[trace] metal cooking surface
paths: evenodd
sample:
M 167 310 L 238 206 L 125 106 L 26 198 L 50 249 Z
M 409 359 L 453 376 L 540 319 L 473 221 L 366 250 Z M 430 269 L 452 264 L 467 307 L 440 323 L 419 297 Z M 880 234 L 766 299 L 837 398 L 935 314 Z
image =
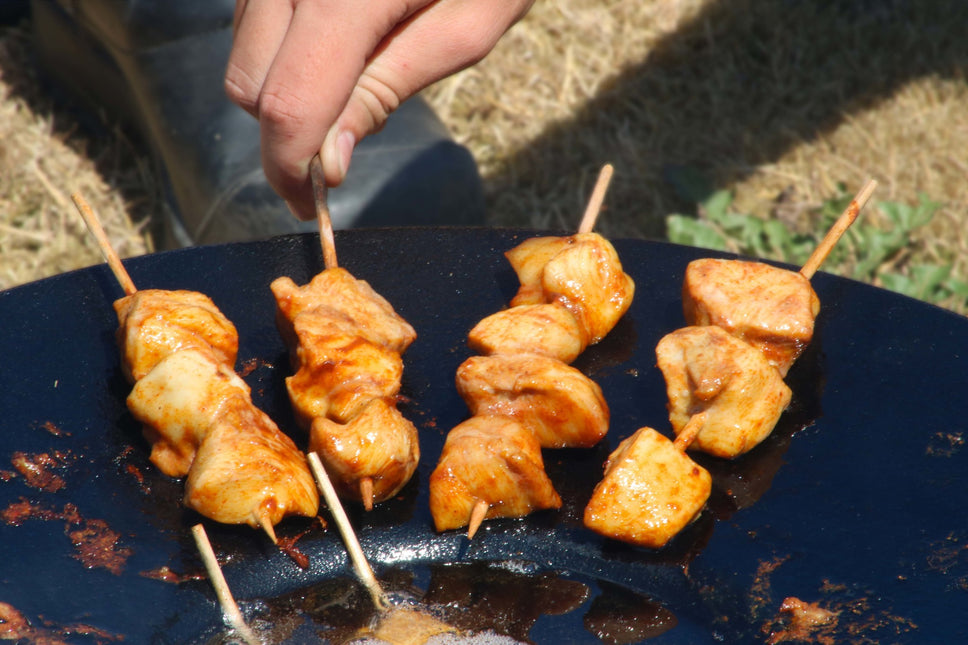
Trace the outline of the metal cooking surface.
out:
M 338 232 L 339 263 L 383 294 L 419 333 L 405 358 L 401 410 L 421 431 L 422 460 L 418 473 L 398 498 L 367 514 L 352 507 L 349 514 L 380 577 L 443 598 L 457 585 L 480 585 L 484 594 L 542 598 L 549 578 L 585 586 L 587 599 L 556 599 L 571 611 L 554 617 L 548 608 L 522 611 L 515 635 L 537 642 L 598 642 L 602 615 L 641 624 L 673 618 L 674 628 L 639 631 L 656 643 L 764 642 L 784 598 L 795 597 L 841 611 L 829 632 L 839 642 L 961 642 L 968 634 L 968 522 L 961 502 L 968 487 L 968 404 L 968 320 L 914 300 L 821 273 L 812 280 L 822 302 L 815 340 L 787 377 L 795 399 L 768 442 L 732 464 L 697 456 L 714 475 L 714 495 L 702 517 L 660 553 L 603 539 L 581 527 L 581 514 L 611 447 L 645 424 L 671 435 L 654 348 L 661 336 L 683 325 L 680 288 L 687 261 L 714 253 L 636 239 L 613 241 L 637 288 L 631 310 L 606 340 L 587 351 L 574 363 L 600 384 L 613 414 L 607 442 L 591 450 L 545 451 L 546 466 L 565 503 L 560 511 L 486 523 L 472 542 L 455 532 L 435 534 L 429 514 L 427 483 L 448 430 L 468 416 L 454 385 L 454 370 L 468 355 L 466 332 L 481 318 L 505 306 L 518 285 L 502 253 L 535 232 L 492 229 L 391 229 Z M 106 267 L 99 265 L 0 293 L 0 545 L 0 597 L 37 627 L 75 642 L 201 643 L 220 632 L 219 610 L 207 580 L 163 581 L 158 578 L 201 572 L 188 528 L 200 518 L 180 506 L 182 483 L 157 474 L 124 401 L 129 389 L 119 370 L 112 302 L 123 294 Z M 195 289 L 209 294 L 240 331 L 239 369 L 253 389 L 254 400 L 303 446 L 305 439 L 293 423 L 282 379 L 289 374 L 288 356 L 274 326 L 270 280 L 287 274 L 301 285 L 322 268 L 317 237 L 304 235 L 155 254 L 125 262 L 138 287 Z M 312 564 L 304 571 L 254 530 L 206 524 L 217 552 L 228 555 L 226 578 L 243 607 L 282 622 L 294 599 L 354 586 L 338 533 L 296 519 L 279 526 L 282 537 L 306 533 L 297 544 Z M 305 624 L 291 642 L 307 642 Z

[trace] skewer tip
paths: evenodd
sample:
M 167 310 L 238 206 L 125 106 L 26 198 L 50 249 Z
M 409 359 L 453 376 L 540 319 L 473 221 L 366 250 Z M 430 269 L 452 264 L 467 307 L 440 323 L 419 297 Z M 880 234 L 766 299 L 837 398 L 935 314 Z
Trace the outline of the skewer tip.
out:
M 877 180 L 870 179 L 851 201 L 842 214 L 829 230 L 800 270 L 800 272 L 806 279 L 810 280 L 828 256 L 841 237 L 854 222 L 872 195 L 877 186 Z
M 374 484 L 372 478 L 368 477 L 365 477 L 360 480 L 360 493 L 363 504 L 366 511 L 371 511 L 374 506 Z
M 76 208 L 98 245 L 104 258 L 127 296 L 130 296 L 137 292 L 137 288 L 122 263 L 120 258 L 109 240 L 98 215 L 79 192 L 75 192 L 70 196 Z
M 613 175 L 614 169 L 611 164 L 606 163 L 601 170 L 578 229 L 578 233 L 586 233 L 591 232 L 594 227 L 601 209 L 607 189 Z
M 699 433 L 703 427 L 707 413 L 705 410 L 692 416 L 676 437 L 674 441 L 674 447 L 681 452 L 685 452 L 695 440 Z
M 489 508 L 489 504 L 483 500 L 478 500 L 472 510 L 468 524 L 467 538 L 472 539 L 478 530 L 484 519 Z
M 254 513 L 257 519 L 259 525 L 270 539 L 274 545 L 278 545 L 278 540 L 271 522 L 267 516 L 257 510 Z

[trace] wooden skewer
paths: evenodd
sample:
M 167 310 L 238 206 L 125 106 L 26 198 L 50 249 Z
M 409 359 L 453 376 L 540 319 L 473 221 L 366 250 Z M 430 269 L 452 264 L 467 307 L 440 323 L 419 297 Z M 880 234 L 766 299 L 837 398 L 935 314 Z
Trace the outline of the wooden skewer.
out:
M 192 533 L 213 587 L 223 612 L 224 618 L 232 629 L 238 633 L 248 645 L 258 645 L 262 643 L 246 623 L 231 593 L 218 562 L 204 528 L 202 524 L 197 524 L 192 527 Z
M 605 164 L 602 168 L 578 229 L 578 233 L 584 233 L 591 232 L 596 222 L 602 206 L 607 189 L 613 174 L 613 166 L 610 164 Z
M 130 296 L 137 292 L 137 288 L 128 274 L 116 252 L 113 248 L 104 230 L 99 218 L 80 193 L 73 193 L 71 197 L 81 216 L 100 247 L 101 252 L 126 295 Z
M 674 447 L 681 452 L 685 452 L 694 441 L 703 427 L 707 414 L 705 410 L 692 416 L 677 436 L 674 442 Z
M 310 174 L 313 190 L 314 202 L 325 269 L 330 269 L 338 267 L 333 228 L 328 203 L 328 190 L 320 154 L 316 154 L 310 162 Z M 373 481 L 369 476 L 360 480 L 360 494 L 364 507 L 368 512 L 374 507 Z
M 328 191 L 320 155 L 316 154 L 310 162 L 310 174 L 313 190 L 314 201 L 325 268 L 336 268 L 338 265 L 335 247 L 334 235 L 327 197 Z
M 312 471 L 317 481 L 318 486 L 326 501 L 343 538 L 352 563 L 358 575 L 370 594 L 375 606 L 381 610 L 387 609 L 390 605 L 365 556 L 355 533 L 347 517 L 330 479 L 318 456 L 314 451 L 308 454 L 308 460 Z
M 478 500 L 472 510 L 468 525 L 467 539 L 472 539 L 478 530 L 484 519 L 489 508 L 489 504 L 483 500 Z
M 365 477 L 360 480 L 360 489 L 361 497 L 365 510 L 370 511 L 373 509 L 374 503 L 374 484 L 372 478 L 368 477 Z
M 810 280 L 825 260 L 840 238 L 853 223 L 861 210 L 870 198 L 877 186 L 877 182 L 871 179 L 851 201 L 845 210 L 829 230 L 825 236 L 800 270 L 801 275 Z
M 71 197 L 80 215 L 97 242 L 103 256 L 127 296 L 134 295 L 138 290 L 110 242 L 105 232 L 99 217 L 80 193 L 73 193 Z M 274 544 L 278 544 L 277 538 L 271 523 L 259 509 L 254 509 L 253 515 Z
M 262 513 L 257 513 L 256 517 L 260 526 L 270 539 L 274 545 L 278 545 L 278 540 L 274 530 L 274 528 L 268 517 Z

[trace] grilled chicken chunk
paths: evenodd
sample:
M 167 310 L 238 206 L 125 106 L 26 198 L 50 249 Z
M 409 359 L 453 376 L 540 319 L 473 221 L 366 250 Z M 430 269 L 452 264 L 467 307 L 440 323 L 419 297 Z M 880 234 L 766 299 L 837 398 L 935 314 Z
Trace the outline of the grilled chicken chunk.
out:
M 321 316 L 301 315 L 296 317 L 293 328 L 299 340 L 295 353 L 291 353 L 296 373 L 286 379 L 287 389 L 298 421 L 307 429 L 317 417 L 327 417 L 345 424 L 371 400 L 377 398 L 392 402 L 399 391 L 403 369 L 402 356 L 386 347 L 367 340 L 341 324 L 335 324 Z
M 510 303 L 511 307 L 528 304 L 539 304 L 548 302 L 542 284 L 542 277 L 545 265 L 559 252 L 570 244 L 571 237 L 542 236 L 528 239 L 505 253 L 505 255 L 518 277 L 520 284 L 519 290 Z
M 615 249 L 609 241 L 595 233 L 581 233 L 568 237 L 545 237 L 528 240 L 506 254 L 518 276 L 521 286 L 511 303 L 512 307 L 523 304 L 559 303 L 573 314 L 583 332 L 582 344 L 587 345 L 597 343 L 609 332 L 628 309 L 634 295 L 634 282 L 624 271 Z
M 174 291 L 147 289 L 122 298 L 113 303 L 119 322 L 117 338 L 122 355 L 122 368 L 129 382 L 133 383 L 145 376 L 161 359 L 175 351 L 188 348 L 210 348 L 218 359 L 230 367 L 234 366 L 238 349 L 238 334 L 233 324 L 222 314 L 209 297 L 198 292 L 179 290 Z
M 417 336 L 414 330 L 366 281 L 358 280 L 343 268 L 329 268 L 316 275 L 308 284 L 300 288 L 288 277 L 277 278 L 270 286 L 277 303 L 277 327 L 288 346 L 294 374 L 285 380 L 297 420 L 310 431 L 310 450 L 318 452 L 340 496 L 361 501 L 369 511 L 374 503 L 393 497 L 410 479 L 419 461 L 418 432 L 395 408 L 403 371 L 402 354 Z
M 359 335 L 398 354 L 402 354 L 417 336 L 410 324 L 397 314 L 393 307 L 365 281 L 356 279 L 347 271 L 339 266 L 325 270 L 318 274 L 306 285 L 299 287 L 289 277 L 280 277 L 269 285 L 277 303 L 278 323 L 284 339 L 291 348 L 296 344 L 291 327 L 297 316 L 308 314 L 319 308 L 323 309 L 322 316 L 329 319 L 340 318 L 351 321 L 357 329 Z
M 574 242 L 555 255 L 545 266 L 542 277 L 542 285 L 548 301 L 558 302 L 570 310 L 586 333 L 588 345 L 597 343 L 614 327 L 630 306 L 634 293 L 634 282 L 623 270 L 616 251 L 609 241 L 596 233 L 583 233 L 571 237 Z
M 535 354 L 499 354 L 490 356 L 471 356 L 458 369 L 456 379 L 457 389 L 473 415 L 503 415 L 513 417 L 532 432 L 543 448 L 590 447 L 598 443 L 607 432 L 609 423 L 609 410 L 599 386 L 578 370 L 558 360 Z
M 564 307 L 555 302 L 514 306 L 482 319 L 469 333 L 468 338 L 470 347 L 481 354 L 510 354 L 527 353 L 538 354 L 554 358 L 569 364 L 586 348 L 583 342 L 584 336 L 576 318 Z
M 801 274 L 758 262 L 715 259 L 702 259 L 691 262 L 687 267 L 683 290 L 684 314 L 689 325 L 716 325 L 761 350 L 784 377 L 793 363 L 812 339 L 815 318 L 819 312 L 820 302 L 808 279 Z
M 673 443 L 652 428 L 644 427 L 621 442 L 608 459 L 603 480 L 597 485 L 584 513 L 584 525 L 601 535 L 650 548 L 660 548 L 697 517 L 703 508 L 711 492 L 711 477 L 708 472 L 674 447 Z
M 313 421 L 310 433 L 309 451 L 317 453 L 341 496 L 361 501 L 365 504 L 381 502 L 393 496 L 410 480 L 419 460 L 418 434 L 416 427 L 395 408 L 378 398 L 367 403 L 362 410 L 344 425 L 320 416 Z M 366 477 L 372 482 L 371 499 L 361 499 L 361 483 Z
M 537 510 L 561 507 L 561 500 L 545 472 L 540 447 L 531 431 L 512 418 L 501 416 L 474 416 L 455 427 L 448 434 L 438 463 L 430 478 L 430 508 L 437 531 L 460 528 L 468 524 L 474 507 L 481 501 L 488 505 L 486 518 L 521 517 Z
M 791 400 L 792 392 L 762 352 L 715 326 L 692 327 L 676 330 L 661 339 L 656 348 L 658 366 L 666 379 L 670 420 L 677 436 L 695 414 L 704 413 L 701 428 L 690 447 L 719 457 L 734 458 L 752 449 L 769 435 Z
M 259 528 L 266 521 L 274 525 L 288 515 L 315 516 L 318 510 L 318 493 L 304 456 L 287 436 L 281 432 L 269 417 L 240 395 L 230 399 L 226 409 L 209 429 L 197 452 L 186 481 L 185 504 L 205 516 L 222 523 L 245 524 Z
M 250 388 L 235 372 L 217 359 L 210 349 L 189 348 L 177 351 L 161 359 L 150 372 L 136 382 L 127 399 L 127 405 L 133 416 L 144 425 L 143 434 L 152 445 L 150 460 L 165 474 L 174 477 L 182 477 L 188 474 L 198 448 L 216 419 L 225 412 L 227 404 L 236 396 L 249 398 Z
M 126 401 L 133 416 L 144 424 L 144 436 L 152 445 L 151 460 L 165 474 L 178 477 L 187 475 L 184 504 L 212 520 L 233 524 L 244 523 L 256 527 L 270 527 L 291 513 L 313 517 L 318 510 L 318 493 L 304 456 L 269 418 L 252 404 L 249 386 L 233 371 L 238 345 L 237 331 L 206 295 L 189 291 L 143 290 L 114 302 L 119 321 L 117 336 L 122 353 L 123 370 L 134 385 Z

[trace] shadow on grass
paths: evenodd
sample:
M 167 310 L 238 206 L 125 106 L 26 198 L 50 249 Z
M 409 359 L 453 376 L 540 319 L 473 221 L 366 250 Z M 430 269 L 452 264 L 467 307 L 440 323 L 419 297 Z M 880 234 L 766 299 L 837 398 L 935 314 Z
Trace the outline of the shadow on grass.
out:
M 510 212 L 501 205 L 502 196 L 529 187 L 537 205 L 552 204 L 555 196 L 575 185 L 590 188 L 600 165 L 612 161 L 617 169 L 606 203 L 610 214 L 599 228 L 611 236 L 664 237 L 664 216 L 671 212 L 694 212 L 696 203 L 683 199 L 682 184 L 697 173 L 709 179 L 709 190 L 741 180 L 758 167 L 775 162 L 796 145 L 829 133 L 850 116 L 877 105 L 910 81 L 931 75 L 944 79 L 964 79 L 968 74 L 967 2 L 960 0 L 719 0 L 663 39 L 641 63 L 624 70 L 570 121 L 550 128 L 488 181 L 490 213 Z M 551 215 L 567 223 L 576 216 L 571 212 Z M 860 176 L 876 175 L 878 168 L 857 168 Z

